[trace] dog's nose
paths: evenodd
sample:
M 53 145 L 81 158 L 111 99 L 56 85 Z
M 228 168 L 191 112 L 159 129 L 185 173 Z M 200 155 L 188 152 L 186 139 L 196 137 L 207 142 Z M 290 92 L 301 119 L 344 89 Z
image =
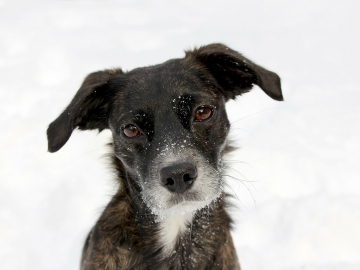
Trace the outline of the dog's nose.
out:
M 162 168 L 160 171 L 161 184 L 165 187 L 171 192 L 182 193 L 189 189 L 193 184 L 197 176 L 197 171 L 195 165 L 185 162 L 181 162 L 183 163 L 178 163 Z

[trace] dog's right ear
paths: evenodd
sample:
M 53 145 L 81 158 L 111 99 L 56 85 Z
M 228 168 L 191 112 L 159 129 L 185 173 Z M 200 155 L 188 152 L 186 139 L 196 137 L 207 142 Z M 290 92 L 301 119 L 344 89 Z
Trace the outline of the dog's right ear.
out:
M 94 129 L 102 130 L 108 128 L 108 116 L 111 99 L 113 94 L 108 84 L 109 80 L 118 74 L 122 74 L 121 69 L 114 69 L 95 72 L 87 76 L 80 88 L 71 102 L 61 115 L 54 121 L 50 124 L 47 130 L 48 146 L 48 152 L 56 152 L 65 144 L 70 137 L 74 129 L 78 127 L 78 128 L 83 130 Z

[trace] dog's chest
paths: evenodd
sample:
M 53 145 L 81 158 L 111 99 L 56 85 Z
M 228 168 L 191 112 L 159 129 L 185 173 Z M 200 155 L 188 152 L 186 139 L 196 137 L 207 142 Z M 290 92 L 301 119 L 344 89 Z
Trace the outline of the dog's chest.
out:
M 193 215 L 192 213 L 188 213 L 184 214 L 178 213 L 180 214 L 175 214 L 165 217 L 159 221 L 159 225 L 160 229 L 159 236 L 159 241 L 161 246 L 163 246 L 164 256 L 170 255 L 174 250 L 175 245 L 178 239 L 183 236 L 186 231 L 191 230 L 192 221 Z
M 221 261 L 223 257 L 229 262 L 233 257 L 233 247 L 227 244 L 230 237 L 228 229 L 229 225 L 229 220 L 222 208 L 216 209 L 202 209 L 194 215 L 182 215 L 169 217 L 161 222 L 157 222 L 149 216 L 136 217 L 134 226 L 130 226 L 131 212 L 125 211 L 125 207 L 117 207 L 115 212 L 113 206 L 105 210 L 105 216 L 97 225 L 89 240 L 89 244 L 84 255 L 83 269 L 107 269 L 111 270 L 120 269 L 205 269 L 232 269 L 232 267 L 224 267 Z
M 159 231 L 152 236 L 154 243 L 159 243 L 154 246 L 160 247 L 161 251 L 157 256 L 150 256 L 144 259 L 145 266 L 151 264 L 157 267 L 153 269 L 218 269 L 214 263 L 211 263 L 213 257 L 217 254 L 219 247 L 223 245 L 226 238 L 224 228 L 220 222 L 220 218 L 209 214 L 208 210 L 203 209 L 201 215 L 199 212 L 195 215 L 189 214 L 181 215 L 183 214 L 173 215 L 165 218 L 158 223 L 159 227 Z M 151 249 L 147 251 L 151 254 Z M 212 267 L 209 268 L 209 262 Z

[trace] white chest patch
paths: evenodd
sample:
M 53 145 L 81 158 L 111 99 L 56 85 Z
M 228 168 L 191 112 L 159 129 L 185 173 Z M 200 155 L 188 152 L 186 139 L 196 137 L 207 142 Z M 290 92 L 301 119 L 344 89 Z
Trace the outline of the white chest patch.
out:
M 193 212 L 188 213 L 181 213 L 177 214 L 173 213 L 163 218 L 160 222 L 160 229 L 161 227 L 160 236 L 161 242 L 164 247 L 164 250 L 166 255 L 172 252 L 177 239 L 186 229 L 188 224 L 191 224 L 193 216 Z

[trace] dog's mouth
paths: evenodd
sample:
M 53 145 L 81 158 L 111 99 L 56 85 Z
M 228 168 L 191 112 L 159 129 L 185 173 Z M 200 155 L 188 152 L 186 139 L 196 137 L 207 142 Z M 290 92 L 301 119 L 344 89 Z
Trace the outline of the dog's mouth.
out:
M 223 190 L 222 183 L 219 179 L 214 178 L 212 179 L 206 179 L 209 184 L 204 187 L 201 180 L 197 180 L 192 188 L 182 193 L 176 193 L 170 192 L 161 186 L 145 187 L 142 192 L 142 196 L 143 200 L 153 213 L 159 216 L 164 216 L 169 215 L 191 213 L 208 206 L 222 195 Z
M 212 196 L 204 196 L 195 190 L 193 191 L 189 191 L 184 194 L 172 194 L 170 198 L 168 200 L 168 208 L 170 208 L 178 206 L 182 206 L 186 207 L 188 205 L 201 205 L 210 203 L 212 201 L 218 197 L 221 193 L 221 189 L 220 188 L 218 193 L 212 194 Z
M 186 198 L 179 198 L 179 196 L 175 196 L 170 199 L 169 201 L 169 205 L 167 211 L 175 212 L 178 211 L 185 213 L 193 212 L 197 210 L 201 209 L 209 205 L 214 201 L 221 196 L 221 192 L 219 188 L 219 192 L 210 197 L 210 195 L 200 199 L 196 195 L 186 196 Z
M 199 210 L 208 206 L 222 195 L 220 193 L 215 196 L 211 198 L 207 198 L 206 200 L 188 200 L 181 198 L 180 200 L 179 198 L 175 199 L 173 198 L 169 200 L 166 204 L 166 206 L 164 205 L 155 205 L 151 203 L 149 205 L 149 201 L 146 201 L 146 203 L 150 208 L 153 214 L 154 214 L 160 217 L 169 216 L 180 214 L 184 215 L 185 214 L 189 213 L 193 213 Z

